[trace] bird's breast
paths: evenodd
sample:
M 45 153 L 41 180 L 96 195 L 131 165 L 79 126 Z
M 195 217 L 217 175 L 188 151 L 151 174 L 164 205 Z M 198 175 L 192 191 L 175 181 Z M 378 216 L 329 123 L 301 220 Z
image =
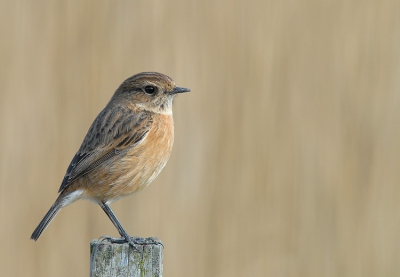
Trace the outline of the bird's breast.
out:
M 92 174 L 90 189 L 88 191 L 88 197 L 96 201 L 101 201 L 110 203 L 115 201 L 122 197 L 126 196 L 142 189 L 151 183 L 159 174 L 169 159 L 174 140 L 174 126 L 173 119 L 171 115 L 154 114 L 152 127 L 149 132 L 141 143 L 132 147 L 128 152 L 121 157 L 115 160 L 104 169 L 102 175 Z
M 174 127 L 173 120 L 171 115 L 165 115 L 157 114 L 154 119 L 154 125 L 149 132 L 144 141 L 137 149 L 132 149 L 127 155 L 127 159 L 132 161 L 131 163 L 131 167 L 136 169 L 138 164 L 141 164 L 138 168 L 140 173 L 135 170 L 131 170 L 134 176 L 136 171 L 141 177 L 142 181 L 137 184 L 133 180 L 129 186 L 138 186 L 138 190 L 147 185 L 156 178 L 167 162 L 171 153 L 174 140 Z

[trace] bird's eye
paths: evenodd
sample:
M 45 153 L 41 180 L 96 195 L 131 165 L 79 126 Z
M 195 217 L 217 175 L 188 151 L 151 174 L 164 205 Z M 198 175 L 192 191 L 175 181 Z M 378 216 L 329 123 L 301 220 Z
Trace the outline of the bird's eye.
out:
M 155 93 L 156 92 L 156 88 L 152 86 L 146 86 L 144 89 L 147 94 L 151 95 Z

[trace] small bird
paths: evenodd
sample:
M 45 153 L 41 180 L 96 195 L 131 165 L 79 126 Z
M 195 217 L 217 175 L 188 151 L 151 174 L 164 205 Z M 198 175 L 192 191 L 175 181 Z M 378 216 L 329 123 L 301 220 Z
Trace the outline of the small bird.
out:
M 143 72 L 126 79 L 118 88 L 107 105 L 94 120 L 81 146 L 69 165 L 59 190 L 59 195 L 55 202 L 31 235 L 31 239 L 36 241 L 47 226 L 62 208 L 80 199 L 88 199 L 100 205 L 117 229 L 122 238 L 105 237 L 112 242 L 121 243 L 127 242 L 137 249 L 134 244 L 147 244 L 144 239 L 129 236 L 120 223 L 111 209 L 109 204 L 144 188 L 154 180 L 168 161 L 174 141 L 174 126 L 172 112 L 173 99 L 178 93 L 190 92 L 187 88 L 177 87 L 172 79 L 164 74 L 153 72 Z

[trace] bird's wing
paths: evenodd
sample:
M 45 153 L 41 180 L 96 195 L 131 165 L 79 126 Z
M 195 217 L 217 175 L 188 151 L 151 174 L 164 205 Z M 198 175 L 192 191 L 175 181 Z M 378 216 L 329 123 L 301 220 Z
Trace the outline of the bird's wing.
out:
M 91 126 L 79 150 L 72 160 L 68 168 L 59 190 L 59 192 L 63 191 L 67 186 L 80 177 L 88 173 L 113 157 L 136 146 L 142 142 L 150 130 L 152 125 L 152 115 L 145 111 L 134 111 L 120 106 L 116 106 L 111 108 L 105 109 L 99 114 Z

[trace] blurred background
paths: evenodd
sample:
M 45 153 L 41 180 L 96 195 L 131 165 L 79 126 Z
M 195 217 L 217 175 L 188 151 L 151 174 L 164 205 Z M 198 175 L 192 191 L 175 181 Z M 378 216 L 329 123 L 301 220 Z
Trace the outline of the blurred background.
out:
M 54 201 L 66 169 L 95 117 L 106 104 L 120 83 L 128 77 L 141 71 L 158 71 L 171 76 L 178 85 L 191 88 L 192 92 L 175 98 L 174 109 L 176 137 L 171 159 L 161 174 L 145 191 L 111 205 L 123 225 L 131 236 L 157 236 L 164 242 L 164 276 L 364 276 L 400 276 L 400 0 L 350 0 L 328 1 L 306 0 L 228 1 L 137 0 L 103 1 L 2 1 L 0 5 L 0 188 L 0 267 L 2 276 L 89 276 L 89 241 L 104 235 L 118 236 L 117 231 L 101 209 L 89 202 L 79 201 L 61 211 L 36 243 L 28 238 Z

